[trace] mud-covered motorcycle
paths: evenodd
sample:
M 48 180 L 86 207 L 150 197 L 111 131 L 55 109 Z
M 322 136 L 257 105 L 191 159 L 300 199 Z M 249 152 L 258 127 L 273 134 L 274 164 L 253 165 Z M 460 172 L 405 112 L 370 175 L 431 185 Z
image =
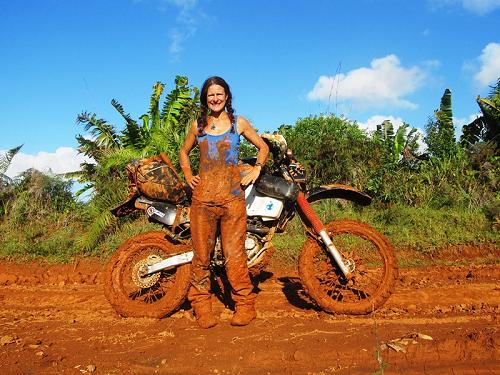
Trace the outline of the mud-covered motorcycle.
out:
M 307 238 L 301 249 L 298 268 L 301 281 L 308 295 L 324 310 L 330 313 L 355 314 L 367 314 L 379 308 L 389 297 L 394 287 L 397 269 L 393 247 L 384 236 L 368 224 L 351 220 L 336 220 L 324 224 L 312 207 L 313 202 L 328 199 L 343 199 L 362 205 L 370 205 L 371 197 L 351 187 L 337 184 L 308 188 L 305 170 L 294 158 L 283 137 L 278 134 L 262 135 L 273 154 L 273 164 L 266 166 L 256 183 L 245 188 L 247 215 L 247 232 L 245 244 L 251 275 L 256 276 L 264 269 L 275 250 L 272 244 L 273 235 L 284 231 L 290 220 L 297 214 L 302 222 Z M 109 260 L 106 270 L 105 294 L 111 304 L 120 315 L 131 317 L 165 317 L 178 309 L 185 300 L 190 283 L 190 265 L 193 255 L 190 239 L 189 207 L 190 203 L 189 194 L 178 204 L 151 198 L 140 194 L 132 198 L 134 209 L 144 210 L 150 220 L 162 226 L 162 230 L 140 234 L 129 239 L 120 246 Z M 218 240 L 211 261 L 211 268 L 215 274 L 223 273 L 225 259 Z M 255 159 L 246 159 L 245 164 L 253 165 Z

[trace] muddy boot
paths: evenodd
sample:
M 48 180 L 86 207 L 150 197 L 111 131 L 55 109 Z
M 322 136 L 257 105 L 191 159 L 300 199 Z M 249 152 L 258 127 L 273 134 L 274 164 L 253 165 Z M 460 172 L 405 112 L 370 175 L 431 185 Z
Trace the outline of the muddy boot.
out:
M 256 311 L 254 305 L 239 305 L 241 306 L 236 306 L 236 311 L 233 316 L 230 323 L 234 326 L 243 326 L 247 325 L 253 320 L 256 318 Z
M 195 311 L 196 320 L 199 326 L 200 327 L 206 329 L 213 327 L 218 324 L 218 323 L 213 314 L 211 304 L 210 302 L 206 302 L 197 305 L 193 305 L 194 313 Z

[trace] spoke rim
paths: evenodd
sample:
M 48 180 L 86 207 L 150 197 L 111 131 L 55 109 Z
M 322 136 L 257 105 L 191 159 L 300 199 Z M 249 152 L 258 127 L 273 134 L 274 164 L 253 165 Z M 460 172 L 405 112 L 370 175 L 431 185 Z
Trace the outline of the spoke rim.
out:
M 339 250 L 345 259 L 352 259 L 355 263 L 355 269 L 352 278 L 346 280 L 331 259 L 321 247 L 320 247 L 313 258 L 316 271 L 316 277 L 318 284 L 323 290 L 324 294 L 334 301 L 341 303 L 354 303 L 370 299 L 377 291 L 380 285 L 381 279 L 384 273 L 384 261 L 376 246 L 369 239 L 360 237 L 355 235 L 356 240 L 363 239 L 365 245 L 363 249 L 364 254 L 368 254 L 367 260 L 364 260 L 349 251 L 342 251 L 342 246 L 339 244 Z M 334 243 L 342 244 L 340 237 L 350 235 L 344 233 L 333 238 Z
M 167 296 L 175 283 L 175 278 L 176 268 L 165 271 L 159 271 L 159 276 L 154 284 L 148 287 L 143 288 L 136 283 L 133 277 L 141 277 L 135 274 L 138 272 L 138 264 L 145 261 L 149 256 L 154 255 L 161 257 L 169 255 L 162 250 L 162 249 L 154 247 L 147 247 L 131 256 L 132 258 L 128 266 L 124 269 L 122 274 L 123 280 L 124 293 L 129 300 L 139 303 L 149 304 L 153 304 L 160 301 Z

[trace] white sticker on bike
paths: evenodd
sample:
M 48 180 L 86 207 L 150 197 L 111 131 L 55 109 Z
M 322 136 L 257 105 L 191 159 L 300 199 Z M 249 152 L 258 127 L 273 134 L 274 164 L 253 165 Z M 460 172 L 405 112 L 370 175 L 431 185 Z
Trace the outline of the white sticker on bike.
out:
M 158 215 L 158 216 L 163 218 L 165 215 L 164 213 L 158 210 L 154 207 L 153 206 L 149 206 L 147 209 L 147 213 L 150 217 L 151 216 L 154 214 Z

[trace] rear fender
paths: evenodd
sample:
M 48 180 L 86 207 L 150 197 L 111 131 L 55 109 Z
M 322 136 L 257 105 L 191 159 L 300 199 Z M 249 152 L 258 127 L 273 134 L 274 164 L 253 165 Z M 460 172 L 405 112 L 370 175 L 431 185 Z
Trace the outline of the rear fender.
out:
M 361 205 L 366 206 L 371 203 L 372 199 L 369 195 L 358 190 L 353 187 L 345 185 L 337 184 L 331 184 L 329 185 L 325 185 L 314 188 L 306 194 L 307 201 L 310 203 L 323 199 L 334 199 L 336 198 L 348 200 Z

